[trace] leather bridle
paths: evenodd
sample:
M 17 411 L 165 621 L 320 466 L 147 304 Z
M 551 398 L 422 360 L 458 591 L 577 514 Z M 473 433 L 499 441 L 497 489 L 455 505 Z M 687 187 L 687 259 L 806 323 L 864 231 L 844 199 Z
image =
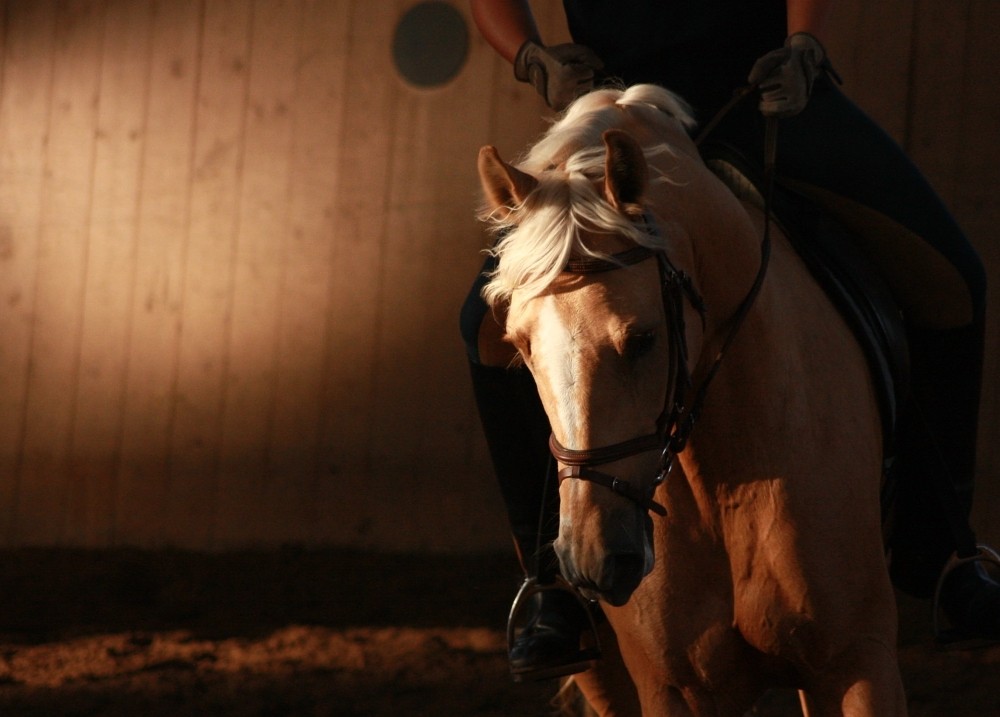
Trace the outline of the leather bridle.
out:
M 639 245 L 606 258 L 586 258 L 569 261 L 563 273 L 590 274 L 606 272 L 637 264 L 655 256 L 658 264 L 669 346 L 669 374 L 664 406 L 651 433 L 602 447 L 575 450 L 565 447 L 551 433 L 548 446 L 555 459 L 565 466 L 558 473 L 559 483 L 570 478 L 589 481 L 610 489 L 646 510 L 665 517 L 667 509 L 653 500 L 654 491 L 670 474 L 676 455 L 684 450 L 703 406 L 709 386 L 761 289 L 770 258 L 770 210 L 776 134 L 775 120 L 768 119 L 765 143 L 765 189 L 764 226 L 761 244 L 761 261 L 753 284 L 731 318 L 729 332 L 688 407 L 685 400 L 692 386 L 684 317 L 685 298 L 705 322 L 705 305 L 687 273 L 676 268 L 665 253 Z M 653 450 L 661 451 L 658 473 L 648 487 L 639 486 L 594 468 Z M 647 214 L 643 219 L 649 231 L 655 231 L 655 223 Z
M 705 308 L 688 275 L 674 266 L 665 253 L 641 245 L 606 258 L 588 258 L 571 262 L 563 272 L 574 274 L 589 274 L 602 273 L 633 265 L 655 257 L 658 263 L 662 299 L 665 313 L 668 336 L 670 377 L 662 411 L 656 421 L 656 428 L 652 433 L 602 447 L 580 450 L 565 448 L 552 433 L 548 445 L 554 457 L 565 466 L 558 474 L 560 481 L 571 478 L 591 481 L 607 488 L 660 515 L 666 515 L 666 509 L 652 500 L 653 491 L 669 472 L 673 454 L 683 448 L 684 438 L 679 431 L 682 425 L 678 419 L 684 411 L 684 397 L 692 384 L 687 362 L 688 355 L 684 311 L 685 298 L 696 308 L 704 321 Z M 651 450 L 661 450 L 661 473 L 650 488 L 643 489 L 623 480 L 593 468 Z M 647 227 L 656 226 L 647 218 Z

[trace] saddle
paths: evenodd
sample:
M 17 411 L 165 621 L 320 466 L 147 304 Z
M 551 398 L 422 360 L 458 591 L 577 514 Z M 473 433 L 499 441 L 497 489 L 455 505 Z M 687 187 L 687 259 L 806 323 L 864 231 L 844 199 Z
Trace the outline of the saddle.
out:
M 853 331 L 867 358 L 879 402 L 887 463 L 891 463 L 893 439 L 909 381 L 909 357 L 905 327 L 901 312 L 886 282 L 864 255 L 859 239 L 814 202 L 776 181 L 770 200 L 772 214 L 815 279 L 819 283 Z M 712 146 L 703 150 L 703 157 L 711 170 L 741 199 L 764 207 L 762 184 L 751 166 L 737 151 L 721 146 Z

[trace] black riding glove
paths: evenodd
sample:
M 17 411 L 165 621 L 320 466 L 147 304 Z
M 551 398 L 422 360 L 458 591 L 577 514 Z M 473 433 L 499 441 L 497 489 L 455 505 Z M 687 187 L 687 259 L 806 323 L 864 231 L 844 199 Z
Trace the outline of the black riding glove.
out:
M 814 81 L 821 72 L 827 72 L 840 81 L 828 60 L 825 50 L 819 40 L 809 33 L 799 32 L 788 37 L 783 47 L 766 54 L 755 63 L 748 78 L 751 84 L 759 84 L 761 92 L 760 110 L 766 117 L 791 117 L 801 112 L 808 102 Z
M 603 68 L 603 63 L 589 47 L 576 44 L 562 44 L 546 48 L 528 39 L 519 49 L 514 62 L 514 72 L 516 79 L 533 85 L 549 107 L 560 112 L 575 99 L 593 88 L 595 72 Z

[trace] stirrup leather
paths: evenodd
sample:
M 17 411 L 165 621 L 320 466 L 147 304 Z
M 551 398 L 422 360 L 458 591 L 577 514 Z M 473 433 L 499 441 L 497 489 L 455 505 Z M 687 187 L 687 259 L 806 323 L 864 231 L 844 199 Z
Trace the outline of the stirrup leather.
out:
M 954 569 L 962 565 L 978 562 L 988 562 L 1000 568 L 1000 554 L 992 548 L 983 544 L 977 544 L 977 553 L 971 556 L 961 558 L 954 552 L 945 565 L 938 579 L 934 594 L 932 606 L 933 612 L 933 630 L 935 643 L 940 647 L 947 649 L 963 649 L 994 644 L 992 640 L 967 640 L 951 637 L 941 623 L 941 616 L 940 597 L 945 580 Z
M 558 664 L 532 668 L 510 669 L 514 682 L 541 680 L 578 673 L 590 668 L 601 656 L 601 651 L 596 622 L 590 605 L 570 583 L 560 576 L 556 576 L 553 582 L 543 584 L 533 577 L 526 578 L 514 599 L 508 618 L 507 629 L 507 649 L 509 654 L 514 644 L 516 630 L 531 598 L 539 593 L 556 590 L 570 593 L 587 616 L 588 623 L 583 630 L 590 639 L 581 639 L 581 643 L 589 645 L 580 649 Z

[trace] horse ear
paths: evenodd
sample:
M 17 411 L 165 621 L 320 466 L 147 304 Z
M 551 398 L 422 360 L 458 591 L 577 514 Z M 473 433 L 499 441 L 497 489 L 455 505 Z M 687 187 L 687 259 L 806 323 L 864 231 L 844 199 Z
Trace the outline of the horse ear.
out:
M 478 169 L 483 190 L 487 200 L 494 210 L 509 210 L 513 207 L 521 204 L 528 195 L 534 190 L 538 183 L 534 177 L 504 162 L 494 146 L 485 146 L 480 149 L 478 160 Z
M 607 152 L 605 163 L 605 197 L 610 204 L 620 211 L 631 214 L 641 210 L 640 203 L 646 188 L 648 179 L 648 168 L 642 148 L 632 136 L 621 130 L 606 130 L 602 136 Z

